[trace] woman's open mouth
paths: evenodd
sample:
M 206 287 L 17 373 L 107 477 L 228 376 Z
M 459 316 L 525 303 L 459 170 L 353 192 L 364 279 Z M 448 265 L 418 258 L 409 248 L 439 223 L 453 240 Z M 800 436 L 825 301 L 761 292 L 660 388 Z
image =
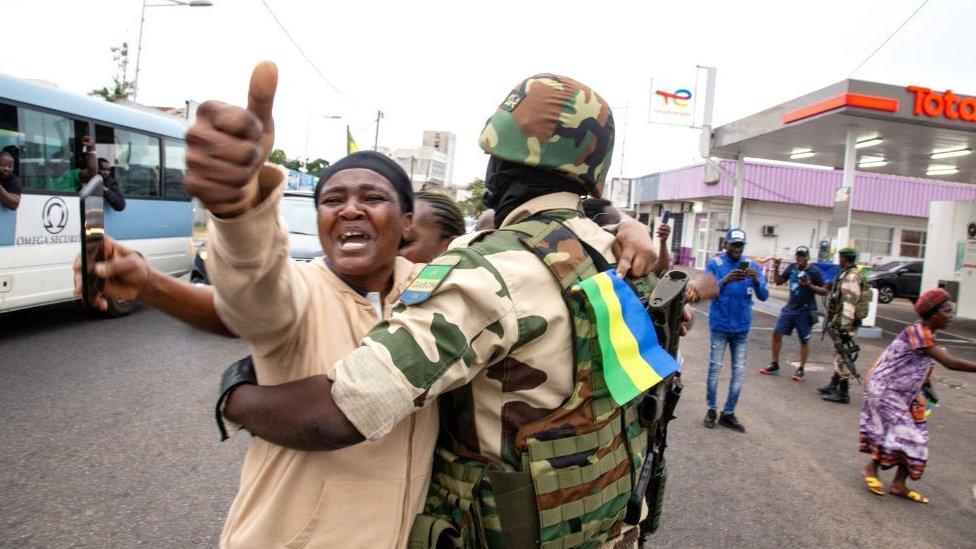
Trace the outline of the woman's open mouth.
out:
M 365 248 L 367 244 L 371 239 L 369 236 L 362 232 L 357 230 L 348 230 L 339 235 L 339 248 L 343 251 L 357 251 Z

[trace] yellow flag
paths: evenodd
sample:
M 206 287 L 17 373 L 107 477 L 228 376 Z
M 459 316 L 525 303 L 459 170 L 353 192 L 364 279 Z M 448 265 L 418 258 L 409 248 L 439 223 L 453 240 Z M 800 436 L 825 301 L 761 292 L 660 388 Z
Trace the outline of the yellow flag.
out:
M 347 155 L 360 151 L 350 131 L 347 125 Z

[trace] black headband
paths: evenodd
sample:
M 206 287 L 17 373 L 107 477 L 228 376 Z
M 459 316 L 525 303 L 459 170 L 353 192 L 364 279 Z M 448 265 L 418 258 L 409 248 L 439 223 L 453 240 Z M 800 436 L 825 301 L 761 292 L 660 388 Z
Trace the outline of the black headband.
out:
M 340 171 L 351 169 L 367 169 L 376 173 L 386 179 L 400 197 L 401 209 L 404 213 L 413 213 L 413 207 L 414 195 L 410 179 L 402 167 L 393 160 L 385 155 L 374 151 L 360 151 L 347 156 L 326 168 L 321 174 L 314 191 L 314 202 L 317 208 L 319 201 L 319 197 L 326 182 Z

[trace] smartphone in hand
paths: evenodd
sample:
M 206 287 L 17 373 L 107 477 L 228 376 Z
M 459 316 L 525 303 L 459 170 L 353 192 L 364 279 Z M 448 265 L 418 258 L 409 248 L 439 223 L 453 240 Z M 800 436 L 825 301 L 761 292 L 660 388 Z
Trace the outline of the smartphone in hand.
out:
M 671 216 L 671 214 L 670 210 L 665 210 L 662 212 L 661 219 L 661 224 L 664 225 L 668 224 Z
M 744 271 L 749 269 L 750 265 L 749 261 L 741 261 L 738 266 L 738 269 Z
M 100 175 L 96 175 L 83 186 L 79 193 L 81 229 L 82 294 L 83 305 L 87 308 L 94 308 L 95 299 L 102 291 L 102 279 L 95 275 L 94 270 L 95 265 L 104 259 L 104 215 L 103 180 Z

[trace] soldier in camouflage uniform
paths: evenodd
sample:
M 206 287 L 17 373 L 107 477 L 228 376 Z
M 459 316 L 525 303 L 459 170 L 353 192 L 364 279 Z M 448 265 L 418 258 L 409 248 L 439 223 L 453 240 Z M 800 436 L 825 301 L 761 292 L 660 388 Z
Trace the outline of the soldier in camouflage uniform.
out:
M 622 524 L 623 508 L 642 459 L 646 439 L 632 408 L 623 409 L 611 403 L 601 373 L 590 370 L 593 336 L 566 298 L 571 282 L 596 272 L 595 264 L 615 264 L 611 236 L 581 214 L 580 196 L 600 196 L 612 153 L 614 126 L 609 105 L 588 87 L 563 76 L 540 74 L 523 81 L 507 96 L 481 133 L 480 144 L 490 156 L 486 202 L 495 209 L 498 231 L 485 233 L 462 248 L 449 250 L 427 266 L 401 295 L 391 317 L 371 331 L 358 349 L 337 362 L 331 374 L 276 386 L 241 385 L 228 399 L 224 415 L 260 437 L 284 446 L 330 450 L 385 436 L 398 423 L 441 396 L 442 430 L 435 458 L 435 475 L 426 514 L 418 518 L 416 546 L 434 545 L 442 532 L 457 546 L 522 546 L 523 542 L 549 547 L 633 546 L 637 528 Z M 512 496 L 527 485 L 537 493 L 524 508 L 525 499 Z M 548 474 L 545 487 L 537 478 Z
M 833 326 L 850 334 L 856 342 L 857 330 L 861 322 L 856 318 L 855 310 L 862 291 L 861 276 L 856 264 L 857 250 L 848 247 L 838 251 L 838 262 L 842 269 L 835 282 L 830 294 L 830 299 L 825 326 Z M 844 365 L 843 358 L 835 353 L 835 370 L 830 382 L 827 386 L 818 389 L 824 400 L 848 405 L 850 401 L 849 391 L 850 373 Z

